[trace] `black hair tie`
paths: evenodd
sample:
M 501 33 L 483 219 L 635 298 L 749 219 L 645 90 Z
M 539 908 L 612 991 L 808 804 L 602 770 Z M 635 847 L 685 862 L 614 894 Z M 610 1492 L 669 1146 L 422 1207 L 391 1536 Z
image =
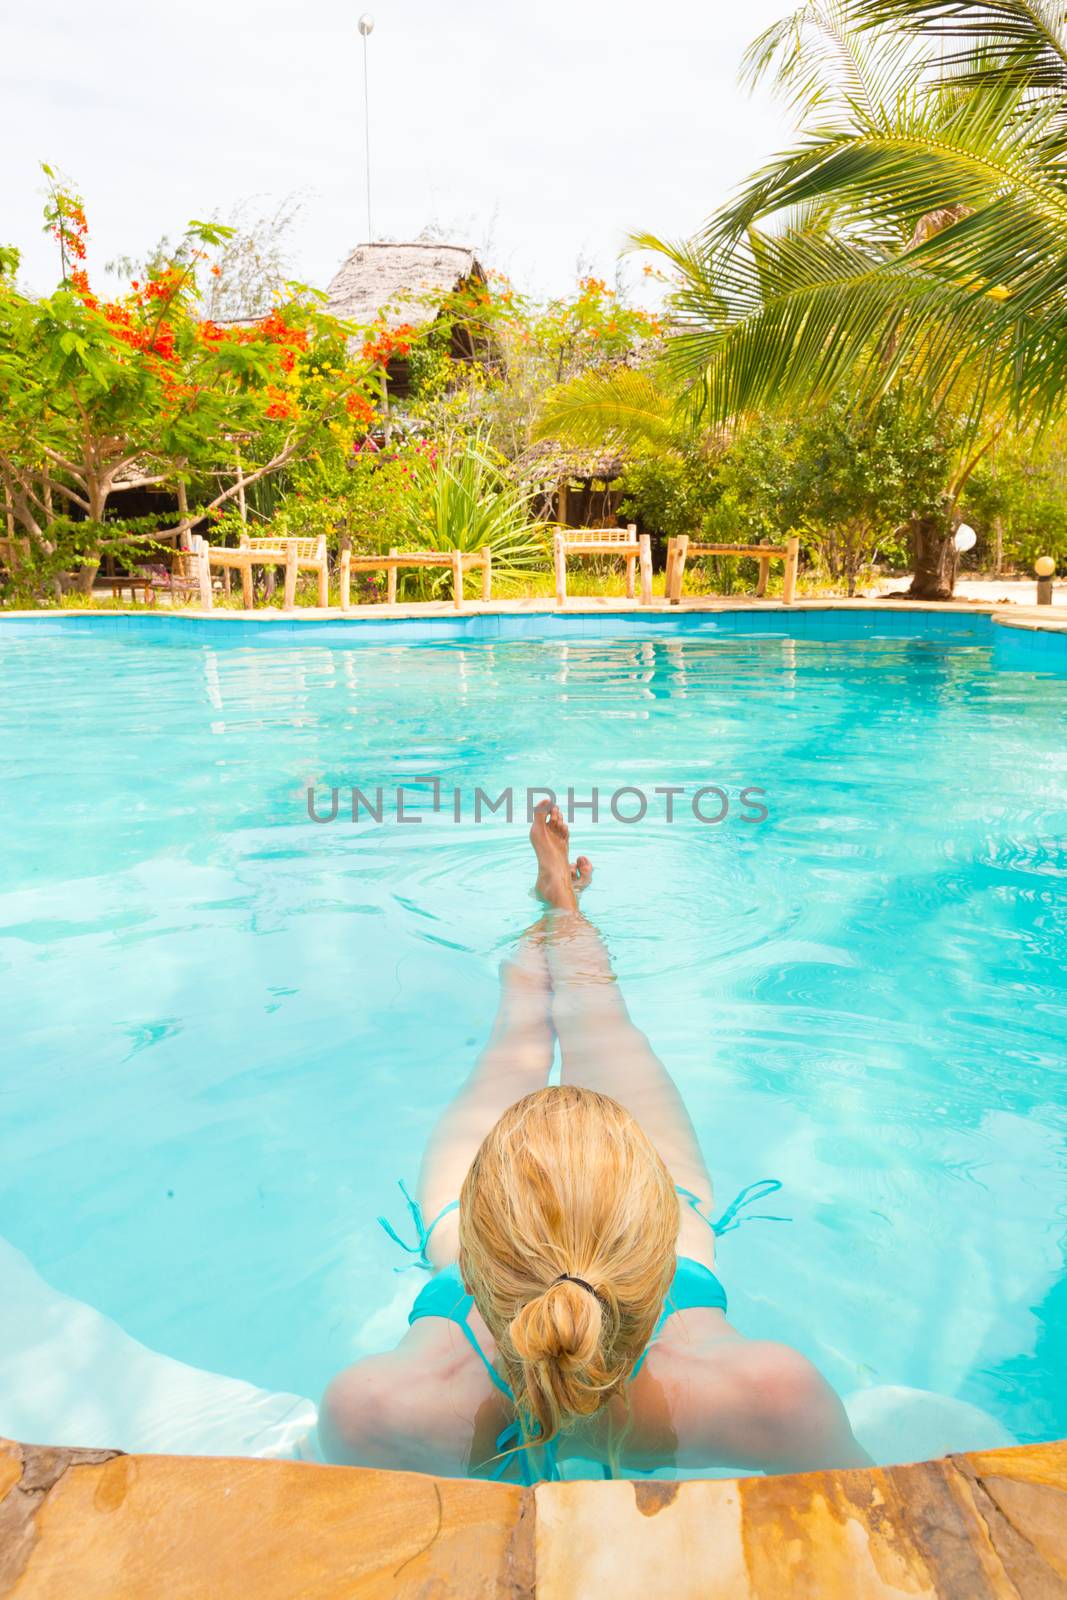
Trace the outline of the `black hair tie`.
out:
M 567 1281 L 573 1282 L 597 1299 L 602 1306 L 606 1306 L 606 1303 L 592 1285 L 582 1278 L 566 1273 L 561 1273 L 553 1282 L 553 1287 L 560 1282 Z

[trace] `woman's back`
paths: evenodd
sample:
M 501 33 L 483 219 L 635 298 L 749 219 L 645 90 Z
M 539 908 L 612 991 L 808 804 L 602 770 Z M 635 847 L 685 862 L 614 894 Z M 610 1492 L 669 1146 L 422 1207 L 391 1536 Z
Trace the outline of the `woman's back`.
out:
M 671 1316 L 627 1393 L 561 1435 L 552 1454 L 562 1477 L 643 1474 L 663 1467 L 781 1471 L 863 1464 L 867 1459 L 855 1444 L 839 1400 L 810 1363 L 787 1346 L 744 1340 L 719 1311 L 697 1309 Z M 430 1317 L 414 1323 L 395 1350 L 361 1363 L 335 1378 L 324 1398 L 319 1421 L 320 1452 L 325 1460 L 453 1476 L 499 1477 L 498 1440 L 515 1414 L 454 1322 Z M 534 1480 L 551 1475 L 544 1451 L 534 1446 L 525 1450 L 527 1473 Z M 513 1448 L 506 1460 L 506 1480 L 524 1481 L 523 1463 Z M 495 1355 L 491 1337 L 475 1310 L 471 1322 L 487 1354 Z

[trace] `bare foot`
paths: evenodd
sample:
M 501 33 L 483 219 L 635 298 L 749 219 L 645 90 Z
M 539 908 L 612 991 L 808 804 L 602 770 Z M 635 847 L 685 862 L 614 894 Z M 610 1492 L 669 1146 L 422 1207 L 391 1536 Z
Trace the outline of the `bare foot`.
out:
M 573 866 L 568 861 L 569 830 L 558 807 L 545 800 L 536 805 L 530 837 L 539 865 L 535 891 L 546 903 L 560 909 L 577 910 L 577 893 L 587 887 L 592 878 L 592 867 L 587 857 L 581 855 Z

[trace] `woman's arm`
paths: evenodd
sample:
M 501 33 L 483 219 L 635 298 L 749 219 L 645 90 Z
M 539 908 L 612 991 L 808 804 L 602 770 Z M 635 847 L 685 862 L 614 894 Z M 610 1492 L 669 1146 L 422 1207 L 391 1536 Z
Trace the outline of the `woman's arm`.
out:
M 327 1463 L 373 1467 L 401 1467 L 410 1464 L 398 1459 L 396 1397 L 406 1393 L 413 1374 L 392 1353 L 367 1358 L 339 1373 L 330 1383 L 321 1401 L 317 1424 L 317 1440 L 321 1459 Z

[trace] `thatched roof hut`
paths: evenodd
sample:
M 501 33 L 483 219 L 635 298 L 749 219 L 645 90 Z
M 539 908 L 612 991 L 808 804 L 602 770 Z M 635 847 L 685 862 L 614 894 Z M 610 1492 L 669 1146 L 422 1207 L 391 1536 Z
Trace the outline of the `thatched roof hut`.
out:
M 381 319 L 390 328 L 406 323 L 419 327 L 436 319 L 442 300 L 468 282 L 484 283 L 487 277 L 472 248 L 436 243 L 389 244 L 375 243 L 358 245 L 336 273 L 327 290 L 327 310 L 339 317 L 365 327 Z
M 537 441 L 512 463 L 511 472 L 518 480 L 539 486 L 545 515 L 560 524 L 578 527 L 614 523 L 622 496 L 621 489 L 613 487 L 622 476 L 626 465 L 625 457 L 614 447 L 574 448 L 553 439 Z
M 520 480 L 554 488 L 560 483 L 572 481 L 597 481 L 609 483 L 622 475 L 626 460 L 618 449 L 608 446 L 593 448 L 570 447 L 552 438 L 534 443 L 513 462 L 512 471 Z

